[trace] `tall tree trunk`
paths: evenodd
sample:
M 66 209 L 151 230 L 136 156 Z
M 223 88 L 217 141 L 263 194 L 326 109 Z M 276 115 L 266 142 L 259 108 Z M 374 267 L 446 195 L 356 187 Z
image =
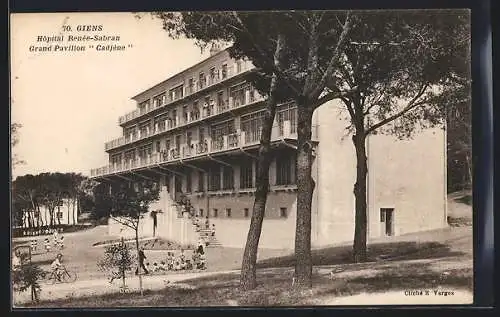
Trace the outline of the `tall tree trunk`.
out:
M 472 171 L 472 164 L 471 160 L 470 155 L 467 150 L 467 152 L 465 154 L 466 161 L 467 167 L 468 177 L 468 181 L 465 187 L 472 188 L 472 182 L 473 178 Z
M 140 252 L 139 245 L 139 238 L 138 234 L 139 228 L 139 224 L 137 221 L 137 225 L 135 229 L 135 241 L 137 253 L 137 259 L 138 269 L 137 269 L 139 280 L 139 285 L 141 297 L 143 295 L 143 291 L 142 274 L 142 269 L 140 261 L 140 257 L 139 250 Z
M 271 162 L 270 143 L 273 123 L 275 115 L 276 107 L 275 91 L 277 86 L 277 81 L 276 76 L 273 76 L 271 86 L 271 93 L 266 103 L 266 109 L 260 143 L 259 150 L 259 154 L 257 164 L 256 189 L 252 215 L 242 262 L 242 267 L 240 281 L 240 287 L 244 290 L 254 289 L 257 285 L 256 280 L 256 264 L 258 249 L 262 226 L 269 189 L 269 167 Z
M 355 148 L 357 165 L 356 166 L 356 183 L 354 184 L 355 206 L 355 227 L 353 249 L 353 261 L 357 263 L 366 261 L 367 257 L 367 189 L 367 167 L 366 144 L 366 139 L 363 125 L 357 126 L 356 133 L 352 138 Z
M 123 265 L 121 265 L 121 273 L 122 285 L 124 292 L 126 287 L 125 273 L 125 269 L 124 265 Z M 123 259 L 125 253 L 124 249 L 125 250 L 126 247 L 123 236 L 122 238 L 121 236 L 121 245 L 122 255 L 121 253 L 122 259 L 122 264 L 123 264 Z
M 57 215 L 56 216 L 59 227 L 61 224 L 61 217 L 59 217 L 60 210 L 60 206 L 58 204 L 57 210 L 58 209 Z
M 74 225 L 76 225 L 76 217 L 75 213 L 76 213 L 78 209 L 77 210 L 78 199 L 79 201 L 78 196 L 73 200 L 72 213 L 73 226 Z
M 70 218 L 70 211 L 72 203 L 71 200 L 68 199 L 67 210 L 67 222 L 68 226 L 70 223 L 69 224 Z
M 49 210 L 50 220 L 50 227 L 53 227 L 54 225 L 54 211 L 55 207 L 51 206 L 47 209 Z
M 243 256 L 240 280 L 240 289 L 245 290 L 253 289 L 257 286 L 256 275 L 256 265 L 259 241 L 261 236 L 262 226 L 269 189 L 269 168 L 271 160 L 270 145 L 273 124 L 275 116 L 276 106 L 276 94 L 278 86 L 277 74 L 273 74 L 271 80 L 264 119 L 262 131 L 260 138 L 259 154 L 257 164 L 256 187 L 255 197 L 250 224 Z M 278 37 L 274 57 L 274 63 L 277 68 L 280 68 L 284 43 L 284 38 L 281 33 Z
M 313 158 L 312 157 L 311 129 L 313 113 L 306 101 L 301 100 L 297 100 L 298 118 L 297 130 L 298 134 L 297 163 L 297 205 L 295 247 L 295 287 L 301 287 L 312 288 L 312 266 L 311 243 L 311 213 L 312 197 L 315 185 L 311 175 Z

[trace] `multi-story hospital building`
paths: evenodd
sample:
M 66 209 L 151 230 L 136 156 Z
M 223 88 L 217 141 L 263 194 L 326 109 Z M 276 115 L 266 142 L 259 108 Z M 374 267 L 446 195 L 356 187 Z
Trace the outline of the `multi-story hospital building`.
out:
M 156 213 L 156 230 L 153 231 L 152 217 L 143 217 L 141 235 L 150 236 L 154 235 L 182 242 L 195 242 L 198 237 L 188 217 L 179 213 L 181 197 L 187 198 L 197 214 L 215 224 L 217 241 L 224 246 L 240 247 L 244 245 L 251 217 L 256 181 L 256 159 L 263 120 L 264 99 L 245 78 L 255 69 L 250 61 L 231 59 L 227 50 L 211 51 L 211 56 L 204 60 L 133 97 L 137 104 L 137 109 L 119 118 L 118 122 L 123 130 L 122 136 L 105 144 L 105 150 L 109 155 L 108 165 L 91 171 L 91 177 L 100 182 L 129 181 L 148 179 L 157 181 L 161 187 L 161 199 L 149 208 Z M 437 228 L 446 226 L 446 186 L 445 133 L 441 128 L 423 131 L 410 140 L 396 141 L 392 136 L 374 135 L 367 138 L 368 168 L 368 239 Z M 356 173 L 356 163 L 353 143 L 346 133 L 347 121 L 343 120 L 338 101 L 331 101 L 316 110 L 313 117 L 313 136 L 314 150 L 313 177 L 316 183 L 312 208 L 312 246 L 320 246 L 353 240 L 354 232 L 354 201 L 353 189 Z M 293 248 L 296 216 L 296 139 L 297 110 L 292 102 L 278 106 L 272 133 L 272 161 L 270 169 L 270 186 L 260 243 L 263 248 Z M 110 219 L 109 230 L 112 235 L 132 234 Z

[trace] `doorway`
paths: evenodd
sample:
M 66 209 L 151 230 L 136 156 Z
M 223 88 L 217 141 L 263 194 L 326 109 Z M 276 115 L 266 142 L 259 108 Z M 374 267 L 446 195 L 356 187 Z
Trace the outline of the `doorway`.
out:
M 394 234 L 394 208 L 382 208 L 381 207 L 380 212 L 381 232 L 383 232 L 383 235 L 388 236 L 393 236 Z

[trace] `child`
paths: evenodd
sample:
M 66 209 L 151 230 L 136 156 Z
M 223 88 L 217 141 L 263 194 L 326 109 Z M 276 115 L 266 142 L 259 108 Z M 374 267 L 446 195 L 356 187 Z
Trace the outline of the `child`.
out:
M 48 238 L 46 238 L 44 242 L 45 242 L 45 249 L 47 253 L 51 251 L 51 246 L 50 242 Z
M 37 248 L 37 240 L 32 240 L 31 243 L 31 247 L 32 251 L 35 251 Z
M 166 268 L 166 263 L 165 261 L 161 261 L 160 265 L 159 266 L 159 270 L 162 271 L 166 271 L 167 267 Z
M 153 272 L 159 272 L 160 269 L 159 268 L 158 264 L 155 262 L 153 264 Z
M 64 248 L 64 238 L 62 235 L 59 241 L 59 246 L 61 250 Z
M 206 268 L 206 258 L 204 253 L 202 253 L 201 255 L 200 253 L 200 258 L 199 262 L 198 269 L 205 270 Z
M 167 257 L 167 270 L 173 270 L 174 266 L 174 260 L 173 256 L 171 252 L 168 252 Z
M 181 249 L 181 252 L 179 256 L 180 261 L 181 269 L 185 269 L 186 268 L 186 264 L 184 251 L 185 250 Z

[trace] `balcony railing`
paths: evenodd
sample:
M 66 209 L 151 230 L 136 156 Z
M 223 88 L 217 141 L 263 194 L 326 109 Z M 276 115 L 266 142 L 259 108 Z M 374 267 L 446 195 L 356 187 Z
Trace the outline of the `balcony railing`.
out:
M 135 159 L 125 160 L 103 167 L 91 170 L 91 177 L 104 176 L 104 175 L 127 171 L 133 169 L 147 167 L 170 162 L 174 162 L 181 159 L 193 158 L 225 151 L 241 147 L 245 147 L 260 144 L 261 130 L 256 133 L 241 131 L 220 137 L 214 140 L 207 138 L 199 142 L 194 141 L 189 145 L 186 144 L 175 148 L 158 152 Z M 275 141 L 288 138 L 297 138 L 295 126 L 288 120 L 281 124 L 273 127 L 274 131 L 271 140 Z M 317 141 L 317 126 L 312 126 L 312 139 Z
M 142 133 L 132 134 L 130 136 L 122 137 L 116 139 L 105 143 L 105 150 L 107 151 L 111 149 L 126 145 L 164 132 L 196 122 L 200 122 L 208 118 L 245 106 L 263 101 L 265 97 L 261 95 L 256 91 L 249 92 L 245 95 L 245 99 L 241 103 L 239 100 L 235 101 L 230 97 L 224 107 L 216 107 L 215 104 L 210 104 L 203 106 L 201 112 L 194 115 L 189 114 L 181 120 L 178 118 L 169 118 L 165 119 L 164 128 L 156 127 L 147 131 Z
M 227 74 L 224 78 L 223 76 L 209 79 L 207 76 L 204 84 L 199 84 L 202 82 L 199 82 L 195 85 L 191 87 L 187 86 L 184 96 L 178 99 L 172 100 L 159 105 L 152 105 L 147 108 L 137 109 L 119 117 L 118 121 L 120 125 L 144 115 L 156 109 L 185 98 L 200 91 L 208 89 L 217 84 L 230 79 L 242 73 L 250 70 L 255 68 L 253 64 L 249 61 L 246 61 L 241 64 L 241 68 L 239 72 L 231 66 L 227 70 Z

